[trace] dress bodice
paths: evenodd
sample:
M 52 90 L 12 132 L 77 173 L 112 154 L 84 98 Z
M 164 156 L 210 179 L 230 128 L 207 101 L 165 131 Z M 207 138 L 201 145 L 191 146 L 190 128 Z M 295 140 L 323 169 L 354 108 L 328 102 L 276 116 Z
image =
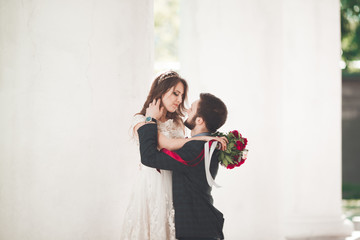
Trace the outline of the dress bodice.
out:
M 170 138 L 184 138 L 184 132 L 182 128 L 182 127 L 175 123 L 174 123 L 173 119 L 170 119 L 164 122 L 158 122 L 158 130 L 167 137 Z
M 182 127 L 174 122 L 173 119 L 168 119 L 167 121 L 163 122 L 158 121 L 157 123 L 158 127 L 158 130 L 167 137 L 170 138 L 183 138 L 185 137 L 184 132 Z M 145 116 L 141 115 L 135 115 L 133 121 L 133 127 L 137 124 L 141 122 L 145 122 Z M 138 139 L 136 139 L 136 140 L 138 144 Z

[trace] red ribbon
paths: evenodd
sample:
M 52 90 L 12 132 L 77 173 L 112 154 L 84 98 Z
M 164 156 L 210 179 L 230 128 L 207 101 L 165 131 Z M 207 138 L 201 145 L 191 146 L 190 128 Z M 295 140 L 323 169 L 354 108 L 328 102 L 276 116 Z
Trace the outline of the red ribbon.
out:
M 204 158 L 204 150 L 194 159 L 190 161 L 186 161 L 180 157 L 177 153 L 164 148 L 160 151 L 166 154 L 177 161 L 180 162 L 185 165 L 194 167 L 195 166 L 199 164 Z M 200 160 L 197 159 L 201 158 L 200 159 Z

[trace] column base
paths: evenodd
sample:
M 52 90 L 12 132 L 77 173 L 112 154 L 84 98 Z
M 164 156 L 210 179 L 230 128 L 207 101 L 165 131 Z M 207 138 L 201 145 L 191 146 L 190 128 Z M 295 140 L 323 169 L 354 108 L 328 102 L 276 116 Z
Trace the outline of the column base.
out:
M 345 240 L 345 238 L 351 236 L 354 229 L 353 223 L 349 220 L 344 217 L 335 218 L 333 217 L 328 218 L 324 217 L 325 218 L 313 217 L 315 218 L 307 217 L 292 217 L 288 218 L 285 224 L 285 238 L 288 240 Z

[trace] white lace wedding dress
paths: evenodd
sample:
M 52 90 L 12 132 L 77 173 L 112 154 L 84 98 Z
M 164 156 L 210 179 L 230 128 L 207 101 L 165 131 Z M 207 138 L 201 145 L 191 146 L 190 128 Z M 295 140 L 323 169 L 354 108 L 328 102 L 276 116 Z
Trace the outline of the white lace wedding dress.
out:
M 128 207 L 126 211 L 122 228 L 121 240 L 175 240 L 175 234 L 174 213 L 172 197 L 172 171 L 160 170 L 160 174 L 156 169 L 147 167 L 140 163 L 140 167 L 137 182 L 135 183 Z M 158 123 L 158 130 L 169 138 L 184 138 L 183 129 L 179 126 L 178 126 L 170 119 L 163 123 L 161 122 Z M 136 115 L 133 122 L 133 126 L 140 122 L 145 122 L 145 117 L 141 115 Z

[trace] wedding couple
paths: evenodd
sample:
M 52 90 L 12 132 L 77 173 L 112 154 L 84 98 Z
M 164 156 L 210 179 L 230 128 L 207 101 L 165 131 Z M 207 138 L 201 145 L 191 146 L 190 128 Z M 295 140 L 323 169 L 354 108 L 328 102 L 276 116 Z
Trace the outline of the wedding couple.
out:
M 121 239 L 136 240 L 169 240 L 173 239 L 186 240 L 205 240 L 224 239 L 222 230 L 224 221 L 223 214 L 213 206 L 212 189 L 209 180 L 215 178 L 219 165 L 216 152 L 211 158 L 204 153 L 204 146 L 208 141 L 216 140 L 221 143 L 222 149 L 226 148 L 227 141 L 223 138 L 209 136 L 225 123 L 227 116 L 227 109 L 224 103 L 218 98 L 208 93 L 200 94 L 200 99 L 194 102 L 187 111 L 188 117 L 186 121 L 182 121 L 185 109 L 184 102 L 187 97 L 188 84 L 175 71 L 168 71 L 158 76 L 154 81 L 146 101 L 140 113 L 135 115 L 133 125 L 134 137 L 139 140 L 141 160 L 141 166 L 137 183 L 133 191 L 123 224 Z M 185 126 L 191 130 L 191 138 L 185 138 Z

